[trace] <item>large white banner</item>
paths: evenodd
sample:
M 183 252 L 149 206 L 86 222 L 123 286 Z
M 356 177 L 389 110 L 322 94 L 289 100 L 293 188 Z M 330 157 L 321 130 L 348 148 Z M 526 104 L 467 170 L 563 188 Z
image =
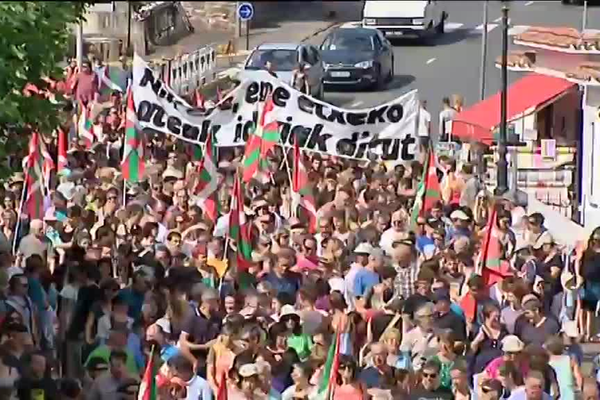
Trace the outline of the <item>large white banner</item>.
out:
M 288 146 L 293 145 L 295 137 L 298 137 L 300 147 L 308 151 L 315 151 L 332 155 L 352 158 L 409 161 L 414 159 L 418 149 L 417 137 L 415 133 L 419 106 L 417 91 L 412 91 L 392 101 L 370 109 L 356 110 L 343 109 L 303 94 L 264 71 L 256 71 L 256 78 L 242 82 L 221 103 L 229 106 L 210 109 L 204 114 L 187 103 L 162 82 L 144 60 L 137 56 L 134 58 L 133 91 L 137 116 L 140 126 L 175 136 L 182 140 L 200 144 L 205 142 L 209 132 L 213 132 L 217 146 L 242 146 L 258 120 L 258 105 L 271 93 L 275 107 L 274 112 L 279 125 L 282 145 Z

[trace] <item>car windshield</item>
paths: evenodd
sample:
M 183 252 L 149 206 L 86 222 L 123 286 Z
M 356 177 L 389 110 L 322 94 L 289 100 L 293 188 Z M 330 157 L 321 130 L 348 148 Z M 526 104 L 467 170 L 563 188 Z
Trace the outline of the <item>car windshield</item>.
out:
M 372 51 L 374 48 L 372 37 L 369 35 L 345 32 L 336 32 L 327 37 L 322 46 L 322 50 L 340 50 L 363 51 Z
M 273 49 L 263 49 L 265 50 L 258 49 L 253 52 L 246 66 L 246 69 L 258 70 L 266 68 L 267 61 L 271 63 L 273 71 L 291 71 L 298 67 L 298 62 L 297 53 L 295 50 Z

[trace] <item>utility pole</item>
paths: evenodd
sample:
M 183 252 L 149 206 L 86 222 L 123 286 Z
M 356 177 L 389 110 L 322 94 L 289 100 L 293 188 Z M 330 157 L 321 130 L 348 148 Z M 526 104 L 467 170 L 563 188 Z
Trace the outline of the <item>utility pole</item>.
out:
M 127 2 L 128 7 L 127 14 L 128 25 L 127 32 L 127 40 L 126 53 L 128 56 L 131 52 L 132 54 L 131 48 L 132 18 L 132 6 L 130 1 Z
M 502 81 L 501 98 L 501 116 L 499 134 L 498 147 L 497 180 L 496 195 L 503 195 L 508 189 L 508 168 L 506 156 L 507 156 L 507 108 L 508 74 L 507 64 L 508 52 L 508 5 L 506 1 L 502 1 L 502 56 L 501 77 Z
M 588 5 L 588 1 L 586 0 L 584 0 L 583 7 L 582 27 L 582 32 L 586 30 L 587 24 L 587 17 Z
M 79 21 L 76 28 L 76 56 L 78 69 L 81 70 L 82 66 L 83 58 L 83 28 L 82 21 Z
M 481 51 L 481 59 L 480 82 L 480 100 L 484 100 L 485 96 L 486 68 L 487 59 L 488 25 L 488 9 L 489 4 L 488 0 L 484 0 L 483 23 L 483 33 Z

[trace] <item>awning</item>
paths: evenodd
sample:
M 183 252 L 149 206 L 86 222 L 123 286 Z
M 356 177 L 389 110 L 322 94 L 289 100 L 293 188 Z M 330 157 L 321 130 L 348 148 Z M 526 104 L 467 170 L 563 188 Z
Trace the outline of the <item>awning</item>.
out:
M 576 84 L 561 78 L 532 73 L 516 82 L 508 88 L 507 111 L 508 122 L 531 112 L 570 89 Z M 486 99 L 459 113 L 452 122 L 452 135 L 464 140 L 473 140 L 482 142 L 490 145 L 494 139 L 494 130 L 500 125 L 500 113 L 501 93 L 499 92 L 493 96 Z

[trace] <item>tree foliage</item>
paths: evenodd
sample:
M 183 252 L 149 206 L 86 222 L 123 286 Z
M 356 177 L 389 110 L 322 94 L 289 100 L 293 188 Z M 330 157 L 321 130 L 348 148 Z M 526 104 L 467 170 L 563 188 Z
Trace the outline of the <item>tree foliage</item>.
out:
M 23 96 L 22 91 L 28 82 L 40 87 L 46 86 L 41 78 L 61 79 L 63 73 L 59 64 L 65 60 L 74 24 L 80 21 L 88 3 L 82 2 L 52 1 L 47 2 L 37 1 L 26 2 L 14 1 L 0 2 L 0 162 L 4 161 L 8 155 L 15 155 L 26 146 L 28 138 L 26 126 L 30 126 L 48 135 L 60 123 L 65 123 L 60 107 L 43 98 Z M 0 174 L 6 175 L 6 168 L 0 168 Z

